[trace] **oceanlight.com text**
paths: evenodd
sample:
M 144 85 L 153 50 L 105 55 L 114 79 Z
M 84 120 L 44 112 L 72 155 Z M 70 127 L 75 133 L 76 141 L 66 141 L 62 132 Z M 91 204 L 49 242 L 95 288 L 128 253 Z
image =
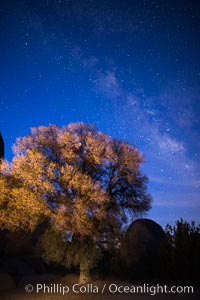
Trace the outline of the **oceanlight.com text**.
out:
M 147 283 L 140 285 L 123 285 L 115 283 L 106 284 L 106 283 L 100 286 L 93 284 L 88 284 L 82 285 L 77 283 L 71 286 L 65 285 L 60 283 L 56 283 L 48 284 L 37 283 L 35 286 L 31 284 L 27 284 L 25 287 L 25 291 L 29 293 L 36 292 L 34 293 L 40 294 L 44 293 L 45 294 L 58 294 L 65 295 L 69 293 L 80 294 L 102 294 L 106 293 L 113 294 L 147 294 L 153 296 L 157 294 L 193 294 L 194 290 L 193 286 L 172 286 L 156 284 L 157 285 L 151 285 Z

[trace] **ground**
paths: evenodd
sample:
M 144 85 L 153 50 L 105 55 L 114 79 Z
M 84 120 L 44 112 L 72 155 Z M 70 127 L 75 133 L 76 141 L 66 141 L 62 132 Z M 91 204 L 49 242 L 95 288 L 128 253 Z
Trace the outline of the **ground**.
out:
M 53 293 L 45 294 L 42 292 L 37 293 L 35 292 L 31 292 L 29 293 L 25 291 L 25 287 L 23 286 L 14 290 L 6 291 L 0 293 L 0 299 L 5 300 L 36 300 L 34 299 L 43 300 L 58 300 L 62 299 L 71 300 L 93 300 L 91 299 L 100 300 L 119 300 L 124 299 L 124 300 L 128 299 L 141 300 L 148 300 L 153 298 L 151 294 L 139 294 L 127 293 L 129 294 L 124 293 L 122 294 L 117 292 L 112 294 L 109 292 L 108 287 L 112 284 L 116 284 L 116 286 L 133 286 L 133 283 L 130 283 L 113 279 L 105 281 L 95 281 L 92 285 L 86 286 L 90 289 L 90 293 L 83 293 L 75 294 L 72 290 L 73 285 L 78 282 L 78 277 L 74 277 L 72 278 L 68 277 L 60 281 L 57 287 L 68 286 L 70 291 L 67 294 L 63 295 L 60 293 Z M 200 299 L 200 289 L 194 289 L 194 294 L 178 294 L 174 295 L 170 294 L 154 294 L 153 299 L 158 300 L 162 299 L 171 300 L 181 299 L 183 300 Z M 97 285 L 99 289 L 99 293 L 91 292 L 94 291 Z M 101 295 L 101 291 L 106 283 L 106 287 L 103 293 Z M 49 282 L 45 284 L 49 286 L 55 284 Z M 36 285 L 33 283 L 34 289 L 36 289 Z

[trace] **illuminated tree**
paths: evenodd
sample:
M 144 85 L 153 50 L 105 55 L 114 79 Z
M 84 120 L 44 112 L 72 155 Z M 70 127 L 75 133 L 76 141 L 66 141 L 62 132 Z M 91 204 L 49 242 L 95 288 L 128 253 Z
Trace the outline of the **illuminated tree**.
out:
M 33 192 L 23 185 L 23 183 L 10 176 L 6 176 L 1 173 L 0 176 L 0 229 L 3 230 L 5 229 L 11 231 L 30 232 L 30 233 L 34 231 L 38 224 L 40 224 L 44 217 L 48 215 L 48 208 L 46 204 Z
M 146 182 L 147 178 L 140 173 L 140 164 L 144 161 L 136 148 L 125 142 L 117 140 L 97 130 L 94 126 L 81 123 L 73 123 L 61 128 L 54 125 L 40 126 L 31 130 L 31 134 L 22 138 L 18 138 L 14 148 L 15 156 L 10 167 L 9 174 L 22 182 L 25 187 L 45 204 L 50 212 L 48 219 L 48 227 L 40 241 L 43 258 L 47 261 L 53 260 L 66 265 L 74 263 L 80 266 L 80 282 L 85 282 L 89 280 L 90 270 L 101 254 L 102 248 L 113 247 L 116 242 L 122 226 L 135 215 L 145 212 L 150 208 L 151 198 L 146 191 Z

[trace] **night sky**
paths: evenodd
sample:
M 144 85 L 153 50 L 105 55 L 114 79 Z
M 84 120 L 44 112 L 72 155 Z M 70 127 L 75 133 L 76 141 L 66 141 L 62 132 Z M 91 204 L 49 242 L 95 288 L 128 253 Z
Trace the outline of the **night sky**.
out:
M 189 221 L 193 220 L 200 223 L 200 77 L 200 2 L 190 0 L 164 0 L 160 1 L 142 0 L 23 0 L 0 0 L 0 130 L 5 140 L 5 156 L 10 162 L 13 156 L 11 148 L 17 137 L 30 133 L 30 127 L 41 125 L 56 124 L 60 126 L 73 122 L 81 121 L 96 125 L 99 130 L 119 139 L 124 139 L 133 144 L 143 153 L 146 161 L 142 168 L 149 178 L 149 191 L 153 197 L 152 210 L 146 215 L 164 226 L 168 223 L 172 224 L 181 217 Z

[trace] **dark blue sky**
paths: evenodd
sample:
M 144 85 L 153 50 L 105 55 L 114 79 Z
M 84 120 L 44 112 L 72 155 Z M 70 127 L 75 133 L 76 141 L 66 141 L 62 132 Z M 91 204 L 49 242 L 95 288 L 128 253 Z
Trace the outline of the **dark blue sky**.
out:
M 172 223 L 180 217 L 200 223 L 200 135 L 200 5 L 199 1 L 179 0 L 175 1 L 127 0 L 33 0 L 0 0 L 0 43 L 1 47 L 0 64 L 0 129 L 5 141 L 6 157 L 9 161 L 13 158 L 11 148 L 17 137 L 30 133 L 30 127 L 41 125 L 56 124 L 60 126 L 72 122 L 81 121 L 94 124 L 103 132 L 120 139 L 125 139 L 136 146 L 144 155 L 146 161 L 142 168 L 149 178 L 149 190 L 153 197 L 153 207 L 148 216 L 161 224 Z

